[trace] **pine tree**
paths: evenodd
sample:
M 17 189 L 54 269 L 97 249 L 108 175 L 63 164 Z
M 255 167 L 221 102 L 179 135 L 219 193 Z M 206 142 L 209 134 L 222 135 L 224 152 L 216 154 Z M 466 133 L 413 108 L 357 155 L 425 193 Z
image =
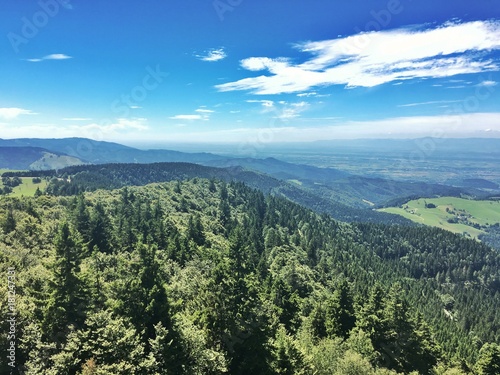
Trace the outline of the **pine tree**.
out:
M 294 339 L 287 333 L 285 328 L 281 326 L 277 331 L 275 339 L 273 343 L 273 357 L 272 370 L 274 374 L 293 375 L 305 374 L 308 368 L 304 355 L 300 352 Z
M 164 361 L 169 364 L 169 368 L 173 369 L 180 368 L 183 363 L 183 355 L 180 341 L 172 321 L 170 307 L 156 255 L 157 250 L 156 245 L 146 245 L 138 242 L 133 254 L 137 261 L 132 264 L 129 277 L 121 282 L 118 292 L 119 301 L 116 309 L 119 314 L 129 317 L 138 332 L 142 332 L 142 340 L 146 346 L 146 352 L 150 353 L 150 340 L 155 338 L 157 332 L 155 327 L 160 323 L 168 332 L 167 342 L 172 342 L 165 356 Z
M 106 213 L 104 207 L 101 202 L 98 202 L 95 207 L 90 222 L 90 240 L 88 244 L 89 249 L 92 250 L 95 246 L 102 252 L 106 253 L 110 253 L 112 250 L 110 239 L 111 233 L 111 224 L 109 218 Z
M 478 375 L 496 375 L 500 374 L 500 345 L 496 343 L 485 343 L 482 347 L 479 353 L 479 358 L 476 364 L 476 370 Z
M 73 325 L 76 327 L 82 326 L 85 316 L 85 286 L 79 275 L 82 252 L 82 246 L 78 238 L 70 227 L 68 223 L 64 222 L 60 227 L 58 234 L 55 239 L 55 260 L 53 264 L 54 279 L 52 283 L 52 293 L 48 302 L 43 324 L 45 337 L 52 341 L 64 341 L 64 337 L 69 325 Z
M 84 242 L 90 242 L 90 217 L 83 194 L 80 194 L 77 198 L 76 206 L 74 212 L 74 218 L 75 226 L 82 236 Z
M 354 313 L 353 300 L 349 286 L 346 280 L 343 280 L 337 287 L 330 298 L 326 301 L 325 316 L 325 324 L 326 332 L 329 337 L 333 337 L 338 336 L 343 338 L 347 338 L 351 329 L 354 328 L 356 319 Z
M 12 208 L 9 208 L 7 212 L 7 215 L 2 227 L 3 227 L 4 233 L 8 234 L 9 233 L 15 230 L 16 228 L 17 223 L 15 218 L 13 212 Z
M 201 218 L 199 214 L 197 214 L 197 215 L 189 217 L 188 224 L 187 234 L 188 238 L 193 240 L 198 246 L 203 246 L 205 243 L 205 237 L 204 230 L 203 226 L 201 222 Z

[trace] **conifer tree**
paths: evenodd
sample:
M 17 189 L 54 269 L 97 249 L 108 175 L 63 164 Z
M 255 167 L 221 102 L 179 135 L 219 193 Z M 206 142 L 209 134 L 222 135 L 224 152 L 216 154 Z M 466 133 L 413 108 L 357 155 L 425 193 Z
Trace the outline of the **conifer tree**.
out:
M 74 220 L 76 229 L 80 232 L 84 242 L 90 242 L 90 216 L 86 204 L 85 199 L 83 194 L 79 194 L 77 198 L 76 205 L 74 212 Z
M 485 343 L 482 347 L 479 353 L 479 358 L 476 364 L 476 370 L 478 375 L 496 375 L 500 374 L 500 345 L 496 343 Z
M 110 253 L 112 249 L 110 240 L 111 234 L 111 224 L 109 218 L 106 213 L 104 207 L 101 202 L 98 202 L 95 207 L 90 221 L 90 241 L 88 245 L 89 249 L 92 249 L 96 246 L 101 252 Z
M 5 220 L 3 224 L 3 227 L 4 233 L 8 234 L 9 233 L 15 230 L 16 228 L 17 223 L 14 216 L 12 208 L 9 208 L 7 212 L 7 215 Z
M 325 316 L 325 324 L 326 332 L 329 337 L 333 337 L 338 336 L 343 338 L 347 338 L 351 329 L 355 326 L 355 320 L 353 301 L 349 286 L 346 280 L 342 280 L 339 284 L 330 298 L 326 301 Z
M 81 326 L 85 317 L 85 286 L 79 275 L 82 252 L 82 246 L 80 241 L 66 221 L 60 227 L 57 235 L 55 239 L 55 260 L 53 264 L 53 270 L 54 278 L 52 282 L 52 292 L 48 302 L 43 324 L 45 337 L 52 341 L 62 341 L 69 325 L 73 325 L 77 327 Z

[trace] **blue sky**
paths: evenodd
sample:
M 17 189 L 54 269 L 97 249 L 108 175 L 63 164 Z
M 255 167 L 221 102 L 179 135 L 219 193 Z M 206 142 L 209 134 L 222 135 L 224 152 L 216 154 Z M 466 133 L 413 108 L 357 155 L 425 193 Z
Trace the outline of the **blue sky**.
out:
M 76 136 L 127 143 L 168 142 L 238 142 L 251 140 L 263 142 L 300 141 L 346 138 L 408 138 L 425 136 L 446 137 L 500 137 L 500 0 L 459 1 L 395 0 L 384 1 L 282 0 L 187 0 L 113 1 L 42 0 L 3 2 L 0 11 L 0 138 Z

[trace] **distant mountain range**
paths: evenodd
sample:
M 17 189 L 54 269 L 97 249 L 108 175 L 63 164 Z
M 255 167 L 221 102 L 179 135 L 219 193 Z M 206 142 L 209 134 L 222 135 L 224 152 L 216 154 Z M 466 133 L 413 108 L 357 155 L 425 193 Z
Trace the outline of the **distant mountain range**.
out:
M 175 162 L 186 162 L 199 163 L 214 160 L 220 160 L 225 158 L 214 154 L 202 153 L 186 153 L 168 150 L 142 150 L 126 146 L 116 143 L 100 141 L 96 141 L 84 138 L 43 139 L 31 138 L 25 138 L 23 139 L 12 139 L 8 140 L 0 139 L 0 148 L 9 147 L 21 147 L 25 148 L 29 147 L 42 148 L 59 154 L 71 156 L 80 160 L 79 164 L 134 163 Z M 11 164 L 5 164 L 1 163 L 0 168 L 14 169 Z
M 55 151 L 48 150 L 44 148 L 36 147 L 28 147 L 21 146 L 17 147 L 0 147 L 0 169 L 27 170 L 35 170 L 58 169 L 74 165 L 86 164 L 81 159 Z
M 255 171 L 285 182 L 279 190 L 289 192 L 283 195 L 298 197 L 300 191 L 308 202 L 307 206 L 328 206 L 327 202 L 339 203 L 346 207 L 365 209 L 406 198 L 442 196 L 481 195 L 481 191 L 472 186 L 460 188 L 443 185 L 362 177 L 332 168 L 323 168 L 286 162 L 273 158 L 258 159 L 226 157 L 209 153 L 190 153 L 168 150 L 142 150 L 115 143 L 98 141 L 82 138 L 48 139 L 27 138 L 23 139 L 0 140 L 0 169 L 27 170 L 58 169 L 78 165 L 94 164 L 127 163 L 142 164 L 172 162 L 192 163 L 225 169 L 238 167 L 242 171 Z M 332 211 L 331 207 L 322 211 Z M 252 185 L 249 177 L 246 182 Z M 337 212 L 339 208 L 332 210 Z

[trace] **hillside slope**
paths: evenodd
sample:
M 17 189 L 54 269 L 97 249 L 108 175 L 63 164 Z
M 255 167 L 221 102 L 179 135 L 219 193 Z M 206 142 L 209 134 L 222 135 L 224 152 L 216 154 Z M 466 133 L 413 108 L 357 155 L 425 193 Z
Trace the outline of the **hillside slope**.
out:
M 280 180 L 294 183 L 298 190 L 304 191 L 331 205 L 339 204 L 356 208 L 369 208 L 373 205 L 383 205 L 396 199 L 411 197 L 424 197 L 474 195 L 479 196 L 484 193 L 474 187 L 464 188 L 459 188 L 436 184 L 402 181 L 396 181 L 379 178 L 368 178 L 361 176 L 352 175 L 334 168 L 323 168 L 307 165 L 290 163 L 272 158 L 259 159 L 251 158 L 230 158 L 208 153 L 189 153 L 167 150 L 141 150 L 111 142 L 103 142 L 82 138 L 67 138 L 63 139 L 24 139 L 0 140 L 0 146 L 19 147 L 42 147 L 57 153 L 63 153 L 93 164 L 128 163 L 186 162 L 221 168 L 240 167 L 245 169 L 264 173 Z M 47 164 L 39 163 L 34 169 L 50 169 Z M 53 168 L 61 168 L 61 165 L 54 165 Z M 13 169 L 7 165 L 6 168 Z
M 252 171 L 239 167 L 217 168 L 188 163 L 155 163 L 151 164 L 114 164 L 75 166 L 57 171 L 50 171 L 5 173 L 4 176 L 32 176 L 52 178 L 46 191 L 50 194 L 57 195 L 71 195 L 99 189 L 113 189 L 133 185 L 144 185 L 154 182 L 165 182 L 174 180 L 199 177 L 220 179 L 228 182 L 232 180 L 242 182 L 267 194 L 282 196 L 319 212 L 329 214 L 338 220 L 348 222 L 356 221 L 408 225 L 413 225 L 411 221 L 397 216 L 368 209 L 355 208 L 339 203 L 334 199 L 320 196 L 313 190 L 277 179 L 263 173 Z
M 197 163 L 212 160 L 222 159 L 222 157 L 216 155 L 205 153 L 186 153 L 168 150 L 141 150 L 116 143 L 111 142 L 97 141 L 85 138 L 40 139 L 36 138 L 27 138 L 23 139 L 14 139 L 8 140 L 0 139 L 0 147 L 41 147 L 56 153 L 60 153 L 75 157 L 89 163 L 97 164 L 110 163 L 143 163 L 166 162 L 188 162 Z
M 487 247 L 438 229 L 341 224 L 288 201 L 265 195 L 242 184 L 195 178 L 189 181 L 179 181 L 108 191 L 101 190 L 76 197 L 49 197 L 0 200 L 1 233 L 0 270 L 6 274 L 15 270 L 18 338 L 17 360 L 27 374 L 62 373 L 150 374 L 155 373 L 198 374 L 267 374 L 296 373 L 325 375 L 351 373 L 362 374 L 433 373 L 453 367 L 452 363 L 462 363 L 463 369 L 449 369 L 457 374 L 487 365 L 499 336 L 500 254 Z M 0 291 L 6 296 L 7 277 L 0 280 Z M 1 325 L 0 336 L 5 337 L 8 325 Z M 7 314 L 8 304 L 1 304 L 2 314 Z M 480 353 L 476 343 L 484 343 Z M 5 352 L 6 339 L 0 342 Z
M 0 169 L 25 170 L 33 170 L 58 169 L 70 166 L 85 164 L 81 159 L 61 153 L 47 150 L 47 149 L 36 147 L 22 147 L 0 147 Z

